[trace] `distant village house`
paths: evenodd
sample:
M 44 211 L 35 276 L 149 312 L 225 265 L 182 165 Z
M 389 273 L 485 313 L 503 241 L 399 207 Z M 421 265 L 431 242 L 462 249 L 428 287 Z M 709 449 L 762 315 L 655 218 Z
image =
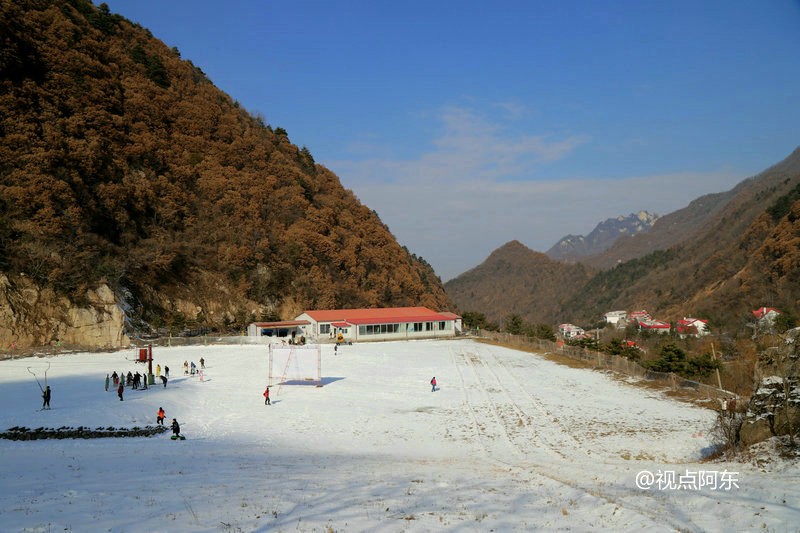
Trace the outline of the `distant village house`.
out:
M 704 319 L 687 318 L 685 317 L 677 322 L 677 333 L 683 338 L 690 336 L 698 337 L 710 334 L 708 327 L 708 320 Z
M 621 310 L 616 311 L 610 311 L 604 314 L 604 318 L 606 323 L 617 327 L 621 327 L 625 324 L 627 317 L 627 311 Z
M 757 321 L 758 322 L 763 325 L 774 325 L 775 320 L 781 313 L 780 311 L 774 308 L 768 307 L 762 307 L 752 311 L 753 314 Z
M 585 334 L 585 330 L 582 328 L 573 324 L 567 323 L 558 325 L 558 331 L 560 336 L 565 339 L 570 339 L 578 337 Z

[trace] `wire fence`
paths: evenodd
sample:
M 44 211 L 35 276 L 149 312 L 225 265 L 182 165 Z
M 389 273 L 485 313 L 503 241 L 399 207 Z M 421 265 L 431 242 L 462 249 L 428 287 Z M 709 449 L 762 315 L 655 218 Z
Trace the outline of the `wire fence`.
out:
M 596 369 L 608 370 L 616 373 L 653 382 L 668 387 L 673 391 L 690 389 L 711 399 L 728 399 L 738 397 L 735 393 L 702 383 L 684 378 L 674 373 L 667 373 L 650 370 L 631 360 L 622 356 L 603 353 L 561 343 L 519 335 L 486 331 L 473 331 L 472 335 L 509 346 L 550 354 L 557 354 L 574 360 L 586 362 Z
M 264 336 L 260 337 L 254 337 L 245 335 L 227 336 L 200 335 L 196 336 L 174 336 L 151 338 L 135 338 L 131 339 L 133 347 L 145 347 L 149 345 L 169 347 L 205 346 L 214 345 L 269 345 L 270 341 L 275 342 L 273 338 Z
M 713 399 L 726 399 L 738 397 L 734 393 L 709 385 L 681 377 L 676 374 L 652 371 L 622 356 L 602 353 L 551 341 L 507 333 L 482 330 L 465 333 L 470 336 L 482 338 L 508 346 L 549 354 L 556 354 L 590 364 L 593 368 L 607 370 L 620 374 L 653 382 L 674 390 L 689 389 Z M 222 345 L 267 345 L 276 340 L 271 337 L 255 337 L 244 335 L 226 336 L 198 335 L 196 336 L 174 336 L 151 338 L 131 338 L 131 348 L 138 348 L 150 345 L 172 347 Z M 24 352 L 0 354 L 0 360 L 17 357 L 44 357 L 79 350 L 73 347 L 57 345 Z

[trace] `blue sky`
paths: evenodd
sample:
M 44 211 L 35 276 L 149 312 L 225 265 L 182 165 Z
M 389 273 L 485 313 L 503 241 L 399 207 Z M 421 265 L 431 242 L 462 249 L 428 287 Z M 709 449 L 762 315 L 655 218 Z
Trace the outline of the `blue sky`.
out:
M 400 243 L 431 263 L 444 282 L 477 265 L 494 249 L 513 239 L 544 252 L 565 234 L 588 234 L 599 221 L 645 209 L 662 215 L 681 208 L 702 194 L 722 191 L 780 161 L 800 144 L 800 2 L 795 1 L 504 1 L 268 1 L 110 0 L 109 9 L 143 25 L 168 45 L 175 47 L 250 112 L 286 129 L 293 143 L 307 148 L 388 225 Z

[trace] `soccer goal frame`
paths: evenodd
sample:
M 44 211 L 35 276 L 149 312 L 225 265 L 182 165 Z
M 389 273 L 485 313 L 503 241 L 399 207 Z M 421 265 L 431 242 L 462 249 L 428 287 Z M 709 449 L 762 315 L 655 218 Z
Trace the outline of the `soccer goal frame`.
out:
M 269 372 L 268 381 L 270 385 L 292 382 L 309 382 L 322 383 L 321 360 L 321 345 L 277 345 L 269 344 L 268 364 Z

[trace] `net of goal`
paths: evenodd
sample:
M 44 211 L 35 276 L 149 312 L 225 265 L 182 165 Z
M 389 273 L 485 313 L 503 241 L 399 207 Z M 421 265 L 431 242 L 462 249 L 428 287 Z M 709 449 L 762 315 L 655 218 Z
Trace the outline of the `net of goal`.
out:
M 321 345 L 275 345 L 269 344 L 269 385 L 275 384 L 296 382 L 311 383 L 322 383 L 321 366 Z

